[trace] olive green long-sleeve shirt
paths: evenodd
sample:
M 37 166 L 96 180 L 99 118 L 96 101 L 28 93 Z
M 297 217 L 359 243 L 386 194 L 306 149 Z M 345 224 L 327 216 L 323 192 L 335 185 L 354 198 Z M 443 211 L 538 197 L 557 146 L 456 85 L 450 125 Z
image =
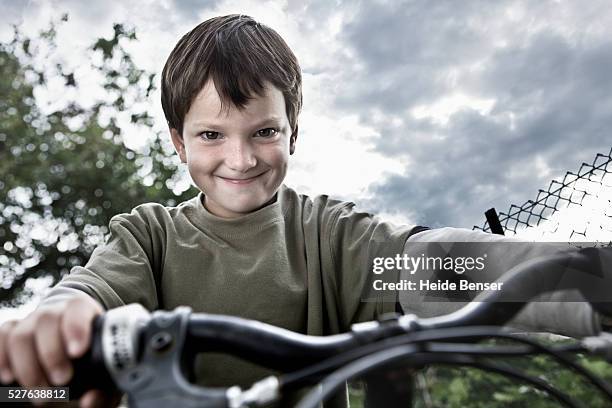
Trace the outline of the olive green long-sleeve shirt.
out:
M 352 323 L 374 319 L 381 313 L 395 310 L 395 303 L 374 299 L 365 302 L 361 299 L 371 279 L 371 259 L 376 256 L 391 256 L 401 252 L 411 229 L 407 226 L 397 226 L 381 221 L 370 214 L 354 210 L 354 204 L 330 199 L 326 196 L 310 198 L 282 185 L 275 202 L 259 210 L 236 219 L 222 219 L 209 213 L 202 203 L 202 195 L 171 208 L 155 204 L 145 204 L 137 207 L 129 214 L 116 215 L 110 222 L 110 237 L 106 244 L 96 249 L 85 267 L 75 267 L 51 292 L 47 300 L 56 300 L 76 289 L 87 293 L 108 309 L 135 302 L 141 303 L 148 309 L 171 309 L 180 305 L 188 305 L 196 312 L 234 315 L 257 320 L 310 335 L 326 335 L 348 331 Z M 220 386 L 237 385 L 245 386 L 267 375 L 268 371 L 224 356 L 206 355 L 199 359 L 196 373 L 200 384 Z

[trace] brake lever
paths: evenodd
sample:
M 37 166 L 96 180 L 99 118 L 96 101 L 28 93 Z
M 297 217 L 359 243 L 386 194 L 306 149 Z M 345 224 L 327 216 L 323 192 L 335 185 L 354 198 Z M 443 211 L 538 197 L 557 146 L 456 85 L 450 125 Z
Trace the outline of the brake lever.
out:
M 113 378 L 119 389 L 128 394 L 129 407 L 168 408 L 167 406 L 227 408 L 227 391 L 223 389 L 200 387 L 189 382 L 185 375 L 190 372 L 193 362 L 192 354 L 185 346 L 191 308 L 181 306 L 173 311 L 156 311 L 145 319 L 143 314 L 134 307 L 131 311 L 124 308 L 111 310 L 105 317 L 103 325 L 103 344 L 105 360 Z

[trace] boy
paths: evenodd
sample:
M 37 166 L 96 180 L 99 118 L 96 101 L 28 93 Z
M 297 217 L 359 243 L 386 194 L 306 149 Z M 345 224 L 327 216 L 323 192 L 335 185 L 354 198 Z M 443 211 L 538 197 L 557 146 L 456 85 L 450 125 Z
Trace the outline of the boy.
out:
M 15 379 L 25 386 L 66 384 L 73 373 L 69 360 L 86 352 L 92 319 L 104 310 L 137 301 L 149 309 L 168 309 L 187 304 L 195 311 L 243 316 L 316 336 L 347 331 L 352 323 L 375 319 L 379 314 L 396 310 L 394 302 L 360 302 L 360 298 L 369 281 L 368 267 L 373 256 L 384 257 L 402 253 L 409 237 L 424 228 L 396 227 L 354 210 L 352 204 L 335 201 L 324 196 L 311 198 L 298 194 L 283 185 L 289 158 L 297 148 L 298 116 L 302 103 L 300 67 L 293 53 L 277 33 L 246 16 L 232 15 L 206 20 L 183 37 L 172 52 L 164 68 L 162 82 L 162 103 L 175 149 L 201 193 L 197 197 L 172 208 L 147 203 L 110 220 L 110 240 L 95 251 L 85 267 L 77 267 L 54 288 L 39 308 L 24 320 L 4 325 L 0 331 L 0 378 L 6 383 Z M 206 356 L 197 363 L 198 383 L 210 385 L 246 385 L 266 375 L 263 369 L 225 357 Z M 81 400 L 83 406 L 115 404 L 97 391 L 88 392 Z

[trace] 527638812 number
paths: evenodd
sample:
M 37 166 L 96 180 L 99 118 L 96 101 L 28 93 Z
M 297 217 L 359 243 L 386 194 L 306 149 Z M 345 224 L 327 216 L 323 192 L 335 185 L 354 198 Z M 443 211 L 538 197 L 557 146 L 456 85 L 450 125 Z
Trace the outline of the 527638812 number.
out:
M 69 392 L 68 387 L 35 387 L 31 388 L 13 387 L 0 387 L 0 403 L 11 402 L 44 401 L 50 402 L 51 401 L 69 401 Z

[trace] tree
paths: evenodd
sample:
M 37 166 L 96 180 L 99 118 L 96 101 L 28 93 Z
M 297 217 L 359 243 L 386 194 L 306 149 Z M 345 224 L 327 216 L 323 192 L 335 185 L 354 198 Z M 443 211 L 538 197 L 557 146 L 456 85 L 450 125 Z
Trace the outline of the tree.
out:
M 65 72 L 61 63 L 51 68 L 36 66 L 36 55 L 45 49 L 54 50 L 57 22 L 35 38 L 25 38 L 15 26 L 13 41 L 0 44 L 0 171 L 0 301 L 6 305 L 17 305 L 29 296 L 25 286 L 26 279 L 49 276 L 54 284 L 75 265 L 84 265 L 95 247 L 103 242 L 110 218 L 117 213 L 127 212 L 140 203 L 152 201 L 172 205 L 194 195 L 197 191 L 192 187 L 185 191 L 176 191 L 178 163 L 164 135 L 152 132 L 153 120 L 142 105 L 155 89 L 155 76 L 138 68 L 124 47 L 129 42 L 137 40 L 135 31 L 116 23 L 112 39 L 99 39 L 87 50 L 92 69 L 100 75 L 104 95 L 89 107 L 76 100 L 46 112 L 38 106 L 35 96 L 36 87 L 45 87 L 50 80 L 62 79 L 65 89 L 79 89 L 80 84 L 76 72 Z M 144 151 L 135 151 L 123 146 L 125 130 L 120 127 L 119 116 L 128 113 L 132 126 L 147 129 L 154 136 Z

